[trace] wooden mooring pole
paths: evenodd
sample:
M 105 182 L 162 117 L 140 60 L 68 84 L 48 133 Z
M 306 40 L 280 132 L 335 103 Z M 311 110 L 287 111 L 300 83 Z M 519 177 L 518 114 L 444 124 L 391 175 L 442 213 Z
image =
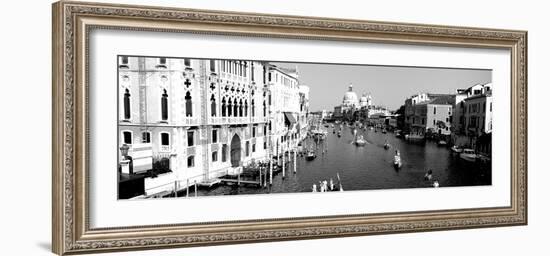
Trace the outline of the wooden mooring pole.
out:
M 269 180 L 269 184 L 272 185 L 273 175 L 273 159 L 271 155 L 270 154 L 269 165 L 269 176 L 270 174 Z
M 296 154 L 296 148 L 294 151 L 294 161 L 293 170 L 295 174 L 297 171 L 297 165 L 296 167 L 297 161 L 296 156 L 297 152 Z
M 196 179 L 194 182 L 195 196 L 196 198 L 198 194 L 197 184 Z
M 259 170 L 259 185 L 261 188 L 262 184 L 262 168 L 260 165 Z
M 186 197 L 189 197 L 189 179 L 187 179 L 186 193 Z
M 284 180 L 285 176 L 285 152 L 283 149 L 282 156 L 282 177 Z
M 177 189 L 178 189 L 177 185 L 177 181 L 174 181 L 174 197 L 177 197 Z

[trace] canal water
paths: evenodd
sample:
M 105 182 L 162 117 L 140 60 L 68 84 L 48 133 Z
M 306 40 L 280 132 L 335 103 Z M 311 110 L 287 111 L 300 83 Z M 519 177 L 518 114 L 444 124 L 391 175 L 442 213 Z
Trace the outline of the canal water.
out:
M 389 132 L 385 134 L 379 131 L 358 129 L 357 135 L 362 135 L 368 142 L 365 146 L 359 147 L 352 143 L 354 138 L 352 128 L 344 126 L 340 137 L 329 128 L 326 140 L 316 143 L 312 138 L 304 141 L 305 146 L 316 148 L 317 156 L 313 161 L 306 161 L 305 157 L 297 157 L 297 172 L 293 174 L 293 165 L 289 164 L 284 180 L 281 172 L 274 176 L 272 185 L 265 188 L 260 188 L 252 186 L 233 186 L 221 185 L 210 188 L 201 188 L 198 192 L 198 196 L 211 195 L 224 195 L 247 194 L 304 192 L 311 192 L 313 183 L 318 185 L 320 181 L 333 179 L 337 184 L 337 174 L 339 175 L 344 191 L 360 190 L 431 187 L 432 183 L 424 179 L 425 173 L 431 169 L 433 173 L 433 179 L 439 182 L 440 187 L 459 186 L 491 185 L 491 166 L 483 167 L 463 161 L 446 147 L 441 147 L 432 141 L 424 144 L 413 144 L 396 137 L 394 133 Z M 397 171 L 393 166 L 393 158 L 396 150 L 400 151 L 403 166 Z M 386 140 L 392 146 L 387 150 L 383 147 Z

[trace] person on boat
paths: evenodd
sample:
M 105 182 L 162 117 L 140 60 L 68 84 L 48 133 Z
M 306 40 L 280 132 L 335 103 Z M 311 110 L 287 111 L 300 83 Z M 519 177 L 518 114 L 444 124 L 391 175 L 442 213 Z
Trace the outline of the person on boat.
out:
M 440 187 L 439 186 L 439 183 L 436 179 L 433 183 L 433 187 L 436 188 Z
M 424 179 L 430 181 L 431 181 L 433 177 L 432 174 L 433 173 L 431 169 L 429 170 L 428 171 L 424 176 Z
M 317 189 L 317 185 L 314 183 L 312 186 L 312 192 L 318 192 Z
M 329 183 L 330 186 L 330 190 L 333 191 L 334 189 L 334 183 L 332 178 L 331 177 Z

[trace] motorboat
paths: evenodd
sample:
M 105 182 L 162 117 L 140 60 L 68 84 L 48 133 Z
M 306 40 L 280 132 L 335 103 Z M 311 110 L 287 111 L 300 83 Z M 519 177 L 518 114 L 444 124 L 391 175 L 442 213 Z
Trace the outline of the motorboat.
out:
M 359 135 L 355 141 L 355 144 L 358 146 L 365 146 L 367 142 L 363 137 L 362 135 Z
M 463 149 L 463 150 L 460 154 L 460 158 L 468 162 L 475 162 L 477 158 L 477 156 L 474 150 L 472 149 Z
M 426 139 L 425 138 L 423 135 L 417 134 L 408 134 L 404 136 L 407 141 L 414 142 L 422 142 Z
M 455 145 L 453 146 L 452 146 L 450 150 L 451 150 L 451 152 L 458 154 L 462 153 L 463 149 Z
M 316 157 L 316 155 L 314 151 L 312 150 L 308 150 L 307 154 L 306 155 L 306 159 L 307 161 L 311 161 L 315 159 Z
M 393 163 L 394 167 L 398 169 L 402 167 L 402 161 L 399 153 L 398 153 L 394 156 L 394 160 Z
M 401 131 L 402 130 L 396 130 L 395 133 L 395 137 L 401 137 L 402 136 Z

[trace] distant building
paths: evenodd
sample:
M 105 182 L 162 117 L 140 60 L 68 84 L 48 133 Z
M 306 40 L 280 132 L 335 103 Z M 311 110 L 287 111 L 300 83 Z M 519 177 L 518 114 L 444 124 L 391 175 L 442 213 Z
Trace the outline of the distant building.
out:
M 455 99 L 455 95 L 420 93 L 422 94 L 413 95 L 405 101 L 405 128 L 408 134 L 424 138 L 427 135 L 450 135 L 451 131 L 452 116 Z

